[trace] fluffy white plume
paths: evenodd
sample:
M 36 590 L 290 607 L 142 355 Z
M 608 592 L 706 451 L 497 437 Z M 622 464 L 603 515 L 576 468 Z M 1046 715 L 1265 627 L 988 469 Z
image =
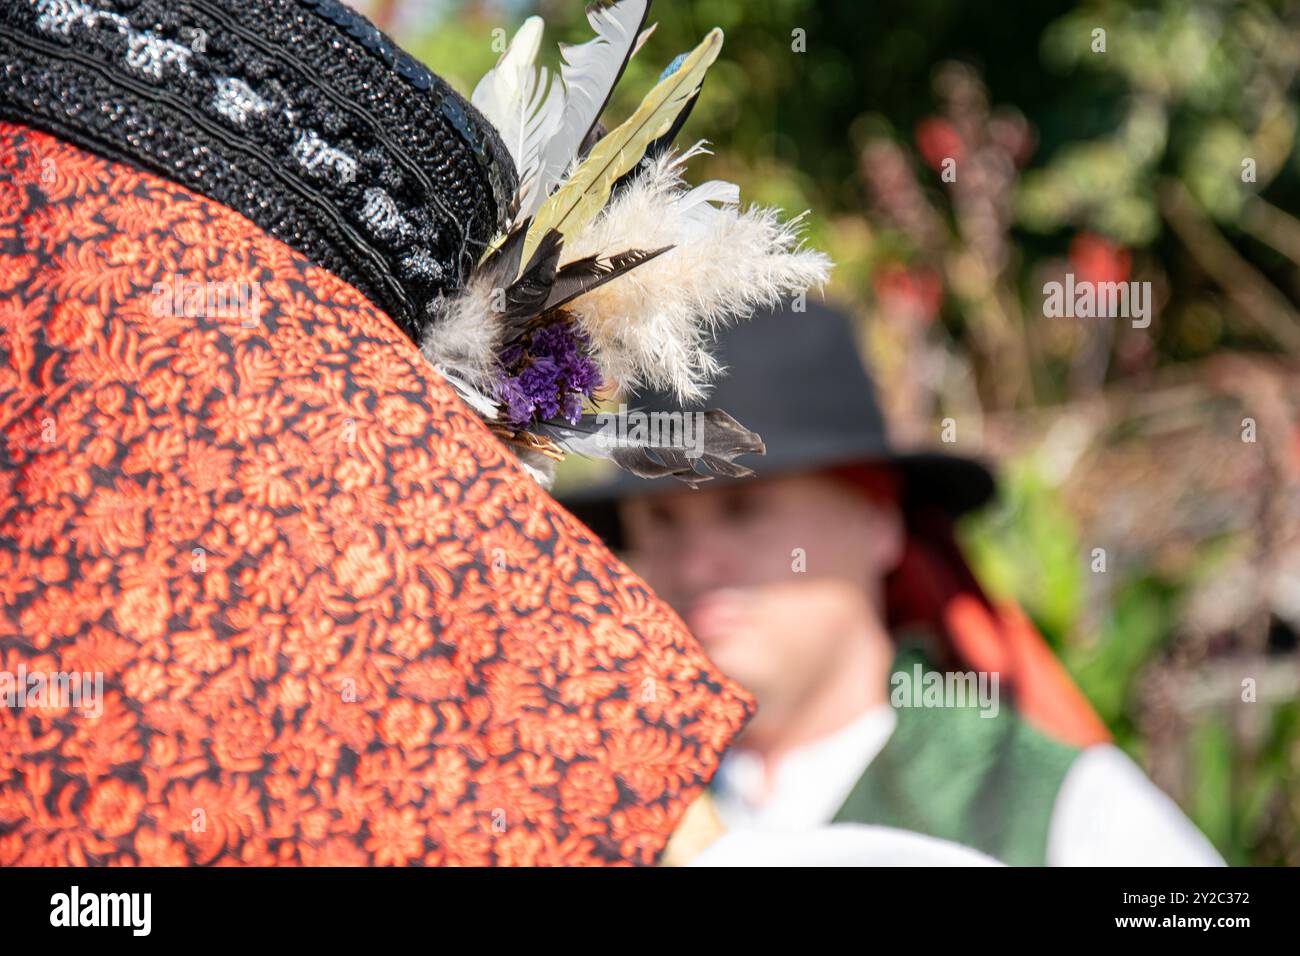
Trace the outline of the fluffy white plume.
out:
M 672 250 L 568 304 L 591 337 L 598 364 L 628 389 L 644 386 L 675 391 L 683 400 L 699 399 L 720 368 L 708 352 L 713 333 L 723 324 L 750 315 L 757 308 L 774 306 L 787 296 L 826 283 L 831 261 L 822 253 L 804 248 L 799 237 L 801 216 L 782 222 L 778 210 L 753 206 L 743 211 L 738 205 L 738 189 L 732 184 L 714 180 L 688 191 L 682 178 L 684 160 L 700 151 L 697 147 L 676 158 L 670 153 L 645 163 L 636 177 L 583 232 L 564 246 L 563 262 L 613 250 L 675 246 Z
M 493 297 L 499 292 L 492 287 L 490 276 L 480 274 L 472 277 L 464 289 L 453 297 L 438 299 L 434 307 L 436 312 L 421 344 L 421 352 L 429 362 L 450 378 L 455 377 L 463 383 L 480 388 L 490 379 L 500 345 L 498 324 L 494 321 Z
M 678 156 L 657 151 L 677 134 L 722 43 L 722 30 L 712 29 L 695 49 L 676 60 L 630 117 L 609 131 L 595 129 L 614 85 L 654 28 L 643 29 L 650 0 L 596 0 L 586 11 L 596 38 L 579 46 L 562 46 L 563 65 L 557 74 L 535 64 L 544 29 L 540 17 L 527 18 L 497 63 L 476 86 L 471 102 L 499 132 L 515 163 L 520 185 L 514 200 L 513 226 L 491 244 L 500 255 L 485 254 L 463 288 L 433 304 L 421 352 L 459 394 L 511 447 L 528 473 L 546 486 L 554 476 L 554 458 L 566 450 L 609 457 L 621 468 L 646 478 L 671 474 L 692 484 L 704 473 L 737 477 L 751 472 L 734 460 L 738 455 L 763 451 L 761 440 L 721 410 L 710 410 L 705 453 L 696 460 L 674 449 L 621 446 L 613 452 L 584 432 L 589 415 L 570 425 L 534 419 L 509 436 L 499 401 L 502 339 L 516 335 L 538 317 L 572 315 L 591 338 L 593 357 L 603 373 L 627 388 L 650 387 L 675 391 L 682 400 L 700 399 L 720 367 L 709 351 L 718 327 L 827 281 L 828 257 L 801 245 L 801 216 L 782 222 L 777 209 L 739 207 L 739 189 L 732 182 L 712 181 L 691 189 L 683 180 L 684 163 L 704 149 L 698 145 Z M 532 258 L 544 245 L 548 254 Z

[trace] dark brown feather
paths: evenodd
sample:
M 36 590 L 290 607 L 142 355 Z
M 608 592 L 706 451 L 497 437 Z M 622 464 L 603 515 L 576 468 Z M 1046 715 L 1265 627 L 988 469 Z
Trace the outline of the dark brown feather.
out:
M 670 245 L 652 250 L 630 250 L 602 259 L 597 254 L 567 264 L 560 269 L 553 282 L 549 296 L 542 311 L 560 307 L 580 296 L 626 273 L 668 251 L 674 247 Z
M 547 302 L 557 275 L 558 260 L 562 250 L 562 236 L 557 230 L 551 230 L 543 237 L 529 262 L 517 280 L 504 290 L 504 306 L 500 311 L 500 319 L 504 326 L 503 340 L 508 341 L 518 334 L 530 320 L 549 308 Z
M 557 419 L 540 423 L 533 429 L 569 452 L 593 457 L 608 458 L 621 468 L 643 478 L 673 477 L 693 487 L 714 477 L 742 478 L 754 475 L 751 469 L 734 461 L 741 454 L 765 454 L 765 447 L 759 435 L 747 429 L 726 412 L 719 409 L 703 411 L 700 446 L 688 449 L 683 443 L 632 442 L 627 436 L 608 436 L 602 431 L 608 422 L 593 414 L 583 415 L 576 425 Z M 635 409 L 639 413 L 650 414 L 647 410 Z

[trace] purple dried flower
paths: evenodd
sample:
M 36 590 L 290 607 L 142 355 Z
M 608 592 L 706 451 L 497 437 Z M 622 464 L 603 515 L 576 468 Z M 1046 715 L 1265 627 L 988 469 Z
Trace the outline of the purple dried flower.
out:
M 575 424 L 581 416 L 583 405 L 583 396 L 576 392 L 568 392 L 564 398 L 564 405 L 562 412 L 565 419 L 571 424 Z
M 497 399 L 505 405 L 507 425 L 520 430 L 535 421 L 550 419 L 562 414 L 570 423 L 575 423 L 581 415 L 583 402 L 603 383 L 599 369 L 589 354 L 591 340 L 578 326 L 562 319 L 528 333 L 519 343 L 504 349 L 499 357 L 501 370 L 497 385 Z
M 502 366 L 506 368 L 512 367 L 519 363 L 524 357 L 524 351 L 522 346 L 515 344 L 508 347 L 502 351 L 499 357 L 499 361 Z
M 533 415 L 533 404 L 528 398 L 517 379 L 507 376 L 503 376 L 497 381 L 496 399 L 505 405 L 507 419 L 514 427 L 518 427 L 516 423 L 528 421 Z

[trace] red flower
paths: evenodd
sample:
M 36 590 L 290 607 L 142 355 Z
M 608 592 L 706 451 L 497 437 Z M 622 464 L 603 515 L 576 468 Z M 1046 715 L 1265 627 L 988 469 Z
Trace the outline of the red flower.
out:
M 964 144 L 955 127 L 947 120 L 936 117 L 930 117 L 920 122 L 915 129 L 915 139 L 917 147 L 926 163 L 933 169 L 940 170 L 945 159 L 952 159 L 959 163 L 964 153 Z
M 933 320 L 938 313 L 943 299 L 943 290 L 941 280 L 933 271 L 925 267 L 910 269 L 897 262 L 887 264 L 878 272 L 874 282 L 875 295 L 881 311 L 890 316 L 899 316 L 927 323 Z
M 1130 275 L 1131 255 L 1126 249 L 1100 236 L 1085 232 L 1075 236 L 1070 245 L 1069 258 L 1077 280 L 1095 283 L 1120 282 L 1127 281 Z

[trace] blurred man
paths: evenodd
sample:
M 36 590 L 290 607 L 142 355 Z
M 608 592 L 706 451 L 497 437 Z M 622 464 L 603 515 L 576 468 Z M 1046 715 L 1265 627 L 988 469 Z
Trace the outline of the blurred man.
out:
M 751 479 L 708 482 L 696 491 L 669 480 L 645 482 L 617 477 L 569 496 L 564 502 L 617 549 L 682 616 L 721 670 L 754 692 L 760 708 L 713 781 L 713 804 L 726 829 L 760 833 L 804 831 L 840 823 L 892 826 L 969 846 L 1012 865 L 1221 865 L 1220 856 L 1179 810 L 1110 740 L 1105 728 L 1024 616 L 985 597 L 953 540 L 952 520 L 990 500 L 994 482 L 982 465 L 950 455 L 902 453 L 892 448 L 847 318 L 821 306 L 804 314 L 771 313 L 723 334 L 719 358 L 731 368 L 708 404 L 724 407 L 764 438 L 768 451 Z M 644 395 L 645 407 L 672 405 Z

